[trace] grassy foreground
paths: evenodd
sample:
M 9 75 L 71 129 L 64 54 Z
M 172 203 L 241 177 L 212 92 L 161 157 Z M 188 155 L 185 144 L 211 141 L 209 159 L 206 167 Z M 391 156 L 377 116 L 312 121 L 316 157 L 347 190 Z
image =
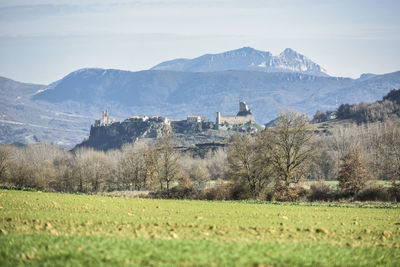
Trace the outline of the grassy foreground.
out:
M 369 204 L 365 205 L 351 204 L 344 207 L 331 207 L 325 204 L 315 206 L 304 205 L 228 202 L 186 201 L 138 199 L 31 192 L 0 190 L 0 266 L 45 265 L 51 266 L 136 265 L 198 265 L 231 266 L 256 265 L 347 266 L 400 266 L 400 209 L 398 205 Z

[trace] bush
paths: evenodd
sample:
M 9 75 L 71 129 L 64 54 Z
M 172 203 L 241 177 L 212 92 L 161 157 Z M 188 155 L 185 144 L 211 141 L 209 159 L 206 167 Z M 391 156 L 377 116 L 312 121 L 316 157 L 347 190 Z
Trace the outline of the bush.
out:
M 35 188 L 25 187 L 17 185 L 17 186 L 0 185 L 0 189 L 9 190 L 26 191 L 36 192 L 39 191 Z
M 200 191 L 192 187 L 187 187 L 177 186 L 170 189 L 160 190 L 154 192 L 150 192 L 148 196 L 151 198 L 162 199 L 200 199 Z
M 388 193 L 391 201 L 395 201 L 399 202 L 400 200 L 400 183 L 393 182 L 391 186 L 388 190 Z
M 289 202 L 293 202 L 305 200 L 307 195 L 308 195 L 308 190 L 300 186 L 296 186 L 294 187 L 290 187 L 285 190 L 277 191 L 276 200 L 278 201 Z
M 155 192 L 150 192 L 148 196 L 149 198 L 166 199 L 187 199 L 210 200 L 244 200 L 251 199 L 251 194 L 248 186 L 242 183 L 237 183 L 233 184 L 227 184 L 206 189 L 202 190 L 193 187 L 189 187 L 177 186 L 172 188 L 168 190 L 159 190 Z
M 259 193 L 258 199 L 262 201 L 274 201 L 275 199 L 275 190 L 273 188 L 269 187 L 265 188 L 264 187 L 263 191 Z
M 230 188 L 230 199 L 233 200 L 245 200 L 250 199 L 252 198 L 252 194 L 248 185 L 244 183 L 234 183 L 236 184 L 232 184 Z
M 310 190 L 309 200 L 312 201 L 328 201 L 332 200 L 333 196 L 333 191 L 330 186 L 323 182 L 318 182 L 311 185 Z
M 372 186 L 365 188 L 357 193 L 354 198 L 355 200 L 362 201 L 389 201 L 390 199 L 390 195 L 387 189 L 381 186 L 375 186 L 377 185 L 373 186 Z
M 231 189 L 232 185 L 228 185 L 230 184 L 226 185 L 223 185 L 206 189 L 203 193 L 202 199 L 211 200 L 230 200 L 231 198 Z
M 263 191 L 259 196 L 260 200 L 272 201 L 293 202 L 306 200 L 310 192 L 306 189 L 301 186 L 290 187 L 282 186 L 278 186 L 274 188 L 268 188 Z

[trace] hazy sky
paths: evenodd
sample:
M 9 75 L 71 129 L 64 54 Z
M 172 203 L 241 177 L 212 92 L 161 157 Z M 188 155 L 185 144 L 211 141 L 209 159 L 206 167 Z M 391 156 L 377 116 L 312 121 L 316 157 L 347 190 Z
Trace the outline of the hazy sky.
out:
M 178 58 L 192 58 L 207 53 L 216 53 L 248 46 L 277 54 L 289 47 L 305 55 L 328 70 L 329 74 L 336 76 L 357 77 L 363 72 L 384 73 L 400 70 L 400 1 L 381 0 L 377 1 L 325 0 L 260 1 L 256 0 L 205 0 L 145 0 L 141 1 L 107 0 L 32 0 L 0 0 L 0 75 L 20 81 L 47 84 L 61 78 L 70 72 L 85 67 L 113 68 L 135 71 L 147 69 L 163 61 Z

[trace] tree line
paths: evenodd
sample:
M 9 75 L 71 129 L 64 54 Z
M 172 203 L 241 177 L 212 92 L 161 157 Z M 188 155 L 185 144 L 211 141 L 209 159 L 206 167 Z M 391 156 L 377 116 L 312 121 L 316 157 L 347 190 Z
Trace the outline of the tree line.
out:
M 187 184 L 190 176 L 190 182 L 200 186 L 211 179 L 217 180 L 224 177 L 226 154 L 223 150 L 208 153 L 204 158 L 194 158 L 188 155 L 182 155 L 174 149 L 173 135 L 167 132 L 151 146 L 140 142 L 133 144 L 126 144 L 121 150 L 99 151 L 89 148 L 81 147 L 73 151 L 67 151 L 48 144 L 34 144 L 20 147 L 9 145 L 0 145 L 0 182 L 4 185 L 9 185 L 67 192 L 78 192 L 87 193 L 103 191 L 124 190 L 159 190 L 168 189 L 185 179 Z
M 0 145 L 0 182 L 4 185 L 26 187 L 64 192 L 94 193 L 108 191 L 152 191 L 151 196 L 158 197 L 225 199 L 296 200 L 303 198 L 313 200 L 331 200 L 343 198 L 377 198 L 385 200 L 398 199 L 400 188 L 400 127 L 395 123 L 355 124 L 344 124 L 330 128 L 328 132 L 323 133 L 316 131 L 315 125 L 311 124 L 306 116 L 291 112 L 286 112 L 279 115 L 276 125 L 254 134 L 237 134 L 232 137 L 227 148 L 209 153 L 203 158 L 177 152 L 172 133 L 166 132 L 152 145 L 141 143 L 127 144 L 120 150 L 98 151 L 88 148 L 79 148 L 73 151 L 66 151 L 47 144 L 37 144 L 21 147 Z M 322 182 L 327 180 L 335 180 L 339 182 L 336 188 L 331 187 Z M 377 180 L 391 180 L 391 187 L 382 187 Z M 302 183 L 307 180 L 316 181 L 309 189 Z

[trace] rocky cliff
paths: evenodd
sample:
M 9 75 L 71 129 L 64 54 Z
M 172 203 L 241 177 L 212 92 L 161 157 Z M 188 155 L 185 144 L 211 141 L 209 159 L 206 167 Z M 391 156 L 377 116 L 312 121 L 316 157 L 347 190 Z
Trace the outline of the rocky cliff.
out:
M 85 147 L 91 147 L 97 150 L 119 149 L 126 143 L 133 143 L 139 141 L 151 144 L 155 142 L 157 138 L 161 137 L 165 130 L 172 130 L 174 133 L 174 139 L 178 149 L 182 151 L 189 151 L 196 153 L 201 150 L 200 154 L 203 154 L 210 150 L 225 146 L 232 135 L 238 132 L 254 132 L 261 129 L 259 125 L 254 124 L 230 125 L 217 127 L 213 122 L 206 121 L 198 122 L 189 122 L 185 120 L 177 121 L 170 121 L 164 117 L 132 117 L 120 122 L 114 122 L 107 125 L 92 125 L 89 138 L 74 148 Z
M 118 148 L 121 148 L 123 144 L 135 142 L 140 139 L 145 139 L 154 140 L 161 136 L 164 130 L 170 127 L 165 118 L 161 117 L 143 118 L 129 118 L 121 122 L 115 122 L 109 125 L 101 126 L 91 126 L 90 134 L 89 138 L 76 147 L 92 147 L 98 150 L 106 150 Z

